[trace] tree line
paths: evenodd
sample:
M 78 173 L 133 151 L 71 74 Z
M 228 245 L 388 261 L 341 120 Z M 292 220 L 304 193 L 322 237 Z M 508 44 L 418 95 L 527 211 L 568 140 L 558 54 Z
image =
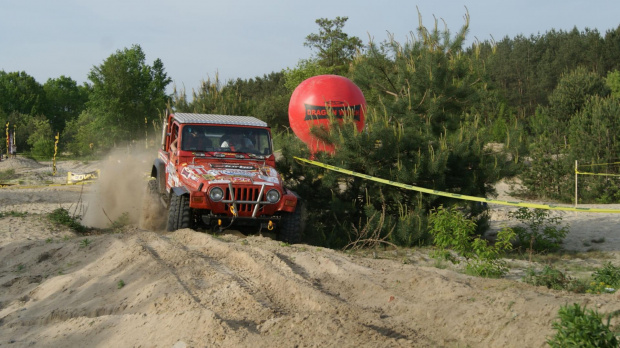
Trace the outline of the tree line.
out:
M 365 43 L 343 31 L 348 17 L 316 20 L 320 32 L 308 35 L 304 43 L 314 53 L 294 66 L 256 78 L 220 81 L 217 75 L 190 92 L 175 89 L 171 95 L 164 93 L 171 82 L 159 58 L 149 66 L 139 45 L 118 51 L 90 71 L 89 82 L 81 86 L 64 76 L 41 85 L 24 72 L 0 72 L 0 118 L 16 126 L 18 147 L 36 156 L 48 156 L 53 133 L 61 133 L 61 150 L 76 156 L 98 154 L 127 142 L 144 140 L 144 134 L 159 132 L 158 123 L 166 111 L 253 115 L 267 121 L 278 135 L 284 158 L 278 164 L 290 185 L 305 198 L 313 216 L 309 232 L 325 245 L 346 246 L 351 229 L 360 235 L 373 235 L 406 246 L 426 241 L 427 212 L 441 205 L 459 204 L 470 215 L 478 218 L 480 228 L 484 228 L 484 207 L 423 195 L 339 175 L 296 163 L 291 156 L 309 156 L 308 149 L 291 134 L 288 125 L 288 103 L 293 90 L 303 79 L 320 74 L 336 74 L 350 78 L 364 91 L 368 106 L 365 132 L 358 133 L 350 123 L 334 124 L 330 134 L 317 134 L 338 147 L 336 156 L 318 155 L 321 161 L 386 179 L 444 191 L 477 196 L 493 194 L 492 184 L 505 177 L 519 175 L 525 187 L 523 194 L 565 202 L 571 202 L 575 159 L 592 165 L 599 174 L 620 174 L 617 166 L 605 164 L 620 161 L 618 112 L 620 108 L 620 26 L 603 34 L 595 30 L 550 31 L 544 34 L 474 42 L 466 47 L 469 20 L 455 33 L 434 23 L 429 28 L 420 23 L 406 42 L 397 42 L 392 35 L 382 41 Z M 582 180 L 581 202 L 617 202 L 620 192 L 618 178 L 603 175 Z
M 135 45 L 130 48 L 119 50 L 106 59 L 101 65 L 93 67 L 88 76 L 89 83 L 79 85 L 69 77 L 50 78 L 42 85 L 25 72 L 10 72 L 0 71 L 0 119 L 3 125 L 9 124 L 9 132 L 14 132 L 18 151 L 38 159 L 48 159 L 52 156 L 54 135 L 60 134 L 60 151 L 73 156 L 90 156 L 102 153 L 116 146 L 145 138 L 137 136 L 153 130 L 152 123 L 160 120 L 161 114 L 169 104 L 170 96 L 166 95 L 166 89 L 171 80 L 167 75 L 161 60 L 157 59 L 150 65 L 145 62 L 145 55 L 139 45 Z M 6 152 L 6 137 L 3 131 L 3 140 L 0 146 Z

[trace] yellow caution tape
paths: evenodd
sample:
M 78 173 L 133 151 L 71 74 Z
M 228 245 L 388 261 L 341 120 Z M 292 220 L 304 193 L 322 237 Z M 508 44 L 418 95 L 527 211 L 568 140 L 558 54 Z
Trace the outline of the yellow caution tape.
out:
M 620 177 L 620 174 L 610 174 L 602 173 L 584 172 L 577 171 L 574 173 L 582 175 L 590 175 L 601 176 L 605 176 Z
M 98 168 L 97 170 L 87 173 L 82 174 L 69 172 L 67 174 L 67 183 L 63 184 L 57 184 L 35 185 L 23 185 L 8 183 L 0 183 L 0 188 L 13 188 L 20 189 L 41 188 L 59 186 L 66 186 L 81 185 L 93 183 L 99 178 L 100 174 L 100 170 Z
M 585 167 L 602 166 L 613 165 L 620 164 L 620 162 L 613 162 L 609 163 L 605 163 L 587 164 L 579 164 L 580 167 Z
M 41 188 L 59 186 L 70 186 L 81 185 L 93 183 L 96 181 L 90 180 L 89 181 L 85 181 L 73 183 L 62 184 L 58 184 L 36 185 L 26 185 L 10 184 L 6 184 L 4 183 L 0 184 L 0 189 L 3 188 L 20 189 Z
M 315 161 L 297 157 L 293 157 L 297 160 L 334 171 L 353 176 L 359 177 L 365 179 L 406 189 L 420 192 L 435 195 L 471 201 L 520 207 L 551 210 L 604 213 L 620 213 L 620 210 L 614 209 L 587 208 L 562 206 L 543 204 L 497 200 L 472 196 L 451 193 L 424 188 L 400 183 L 363 174 Z

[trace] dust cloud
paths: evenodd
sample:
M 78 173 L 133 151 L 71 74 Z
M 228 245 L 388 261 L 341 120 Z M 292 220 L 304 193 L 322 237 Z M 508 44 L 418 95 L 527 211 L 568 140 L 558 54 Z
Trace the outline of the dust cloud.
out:
M 153 162 L 157 155 L 157 148 L 146 149 L 133 146 L 129 146 L 114 151 L 101 163 L 100 176 L 93 188 L 93 193 L 86 198 L 87 208 L 82 220 L 83 225 L 99 228 L 106 228 L 111 226 L 113 222 L 123 219 L 125 213 L 129 223 L 137 223 L 140 217 L 148 179 Z

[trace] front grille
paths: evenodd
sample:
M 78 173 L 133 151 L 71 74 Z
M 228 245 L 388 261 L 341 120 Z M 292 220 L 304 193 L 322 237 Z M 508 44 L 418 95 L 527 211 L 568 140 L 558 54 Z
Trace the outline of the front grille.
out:
M 226 200 L 232 200 L 234 196 L 234 202 L 245 201 L 257 201 L 260 192 L 260 188 L 252 187 L 236 187 L 232 189 L 233 191 L 233 195 L 230 194 L 230 189 L 226 188 L 224 196 Z M 240 214 L 245 213 L 252 213 L 254 208 L 255 204 L 243 203 L 237 203 L 237 209 Z M 233 203 L 226 204 L 227 211 Z M 260 212 L 263 209 L 262 206 L 259 209 Z

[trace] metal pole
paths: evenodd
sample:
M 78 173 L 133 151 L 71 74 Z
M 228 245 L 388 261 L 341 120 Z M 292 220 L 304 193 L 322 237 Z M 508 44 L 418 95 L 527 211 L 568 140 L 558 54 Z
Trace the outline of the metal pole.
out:
M 7 154 L 7 158 L 9 158 L 10 154 L 10 137 L 9 126 L 9 122 L 7 122 L 6 125 L 6 144 L 7 150 L 6 148 Z
M 575 207 L 577 207 L 578 201 L 578 162 L 579 161 L 575 160 L 575 202 L 574 200 Z

